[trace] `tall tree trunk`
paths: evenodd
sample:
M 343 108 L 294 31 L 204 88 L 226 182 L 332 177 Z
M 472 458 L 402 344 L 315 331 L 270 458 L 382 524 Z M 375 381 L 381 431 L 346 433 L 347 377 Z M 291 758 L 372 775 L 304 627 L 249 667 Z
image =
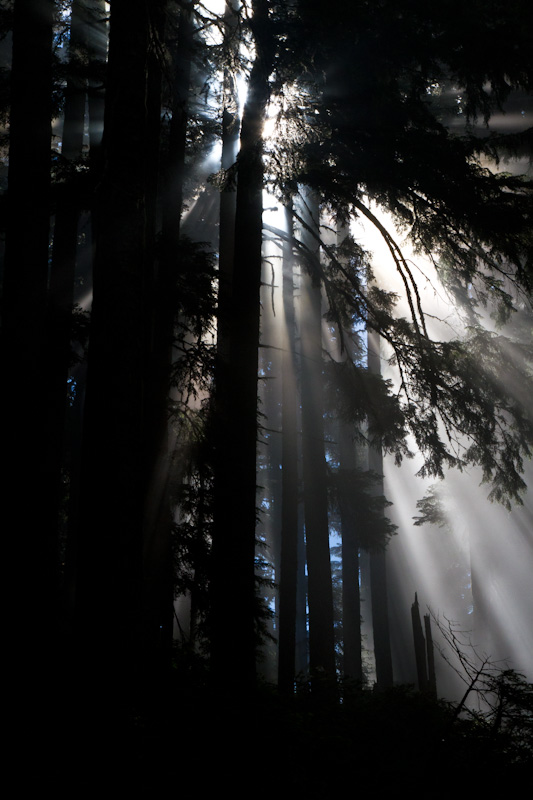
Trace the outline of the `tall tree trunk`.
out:
M 216 678 L 226 686 L 245 692 L 255 683 L 255 616 L 256 604 L 255 569 L 257 393 L 260 308 L 259 297 L 262 269 L 262 192 L 263 188 L 262 129 L 269 96 L 269 77 L 273 63 L 273 44 L 268 17 L 268 1 L 254 0 L 252 26 L 256 48 L 256 54 L 249 81 L 248 95 L 243 114 L 239 155 L 234 257 L 228 332 L 228 358 L 226 363 L 219 362 L 216 380 L 216 437 L 214 463 L 214 522 L 211 585 L 212 665 Z
M 152 44 L 148 51 L 146 97 L 146 252 L 145 303 L 146 337 L 145 352 L 144 467 L 146 479 L 143 526 L 142 578 L 142 616 L 140 636 L 143 678 L 147 708 L 159 714 L 168 712 L 168 687 L 171 671 L 173 619 L 173 569 L 171 547 L 171 504 L 169 491 L 170 451 L 168 412 L 175 295 L 175 273 L 177 259 L 182 190 L 176 192 L 174 204 L 165 196 L 161 246 L 158 250 L 156 237 L 159 197 L 158 187 L 161 125 L 162 63 L 165 44 L 165 20 L 166 0 L 152 5 L 150 21 Z M 185 141 L 187 118 L 184 114 L 182 140 L 177 136 L 178 164 L 184 161 Z M 182 186 L 182 173 L 173 162 L 173 169 L 167 172 Z M 169 230 L 169 211 L 174 214 L 174 228 Z M 189 51 L 183 46 L 183 62 L 188 63 Z M 188 93 L 188 77 L 186 69 L 183 92 Z
M 342 547 L 342 624 L 344 661 L 343 666 L 344 678 L 361 682 L 363 678 L 362 665 L 361 609 L 359 574 L 359 551 L 356 522 L 350 495 L 349 476 L 353 474 L 356 468 L 355 450 L 351 426 L 341 421 L 339 425 L 339 458 L 340 496 L 339 500 L 341 523 Z
M 151 161 L 147 102 L 151 23 L 148 6 L 143 0 L 113 0 L 111 14 L 103 151 L 105 168 L 101 179 L 97 200 L 98 219 L 83 444 L 81 515 L 78 551 L 77 609 L 78 659 L 83 658 L 83 675 L 90 674 L 87 714 L 100 711 L 103 706 L 120 715 L 131 705 L 141 660 L 139 654 L 143 566 L 143 525 L 147 480 L 144 458 L 146 451 L 146 332 L 149 323 L 145 295 L 148 271 L 146 242 L 149 238 L 147 211 Z
M 339 453 L 339 509 L 341 524 L 342 553 L 341 557 L 342 575 L 342 626 L 343 648 L 343 674 L 345 679 L 361 682 L 363 678 L 362 658 L 361 612 L 359 544 L 351 484 L 357 465 L 353 426 L 342 419 L 338 421 Z M 352 331 L 346 331 L 343 337 L 347 351 L 339 353 L 340 359 L 355 358 L 351 341 Z M 340 246 L 349 234 L 349 228 L 344 224 L 337 224 L 336 246 Z
M 34 762 L 36 771 L 42 774 L 47 758 L 59 750 L 58 731 L 48 724 L 59 705 L 62 689 L 60 677 L 62 663 L 59 594 L 58 530 L 40 520 L 41 509 L 46 507 L 48 454 L 51 443 L 47 417 L 40 403 L 42 391 L 46 397 L 48 342 L 46 327 L 48 263 L 49 253 L 53 4 L 52 0 L 17 0 L 14 5 L 11 86 L 10 130 L 6 232 L 2 303 L 0 422 L 0 456 L 2 464 L 2 500 L 0 504 L 0 522 L 4 543 L 4 561 L 9 578 L 9 597 L 4 634 L 6 679 L 16 701 L 7 724 L 12 741 L 22 741 L 28 734 L 28 724 L 40 745 Z
M 279 627 L 278 684 L 281 691 L 291 693 L 294 689 L 296 650 L 297 574 L 298 568 L 298 452 L 297 397 L 295 353 L 295 324 L 292 229 L 292 214 L 286 209 L 285 216 L 288 238 L 283 245 L 283 279 L 282 283 L 284 323 L 282 345 L 282 471 L 282 496 L 281 549 L 279 587 Z
M 10 554 L 5 554 L 11 577 L 11 627 L 7 648 L 16 679 L 22 681 L 24 695 L 31 695 L 30 703 L 40 701 L 39 692 L 45 686 L 48 693 L 55 687 L 45 685 L 57 666 L 43 662 L 41 671 L 35 669 L 36 654 L 43 653 L 48 640 L 54 653 L 55 619 L 58 582 L 57 531 L 40 525 L 39 512 L 46 499 L 45 486 L 49 432 L 39 413 L 39 394 L 45 382 L 47 357 L 46 316 L 49 244 L 52 66 L 52 33 L 54 6 L 53 0 L 18 0 L 14 3 L 7 217 L 2 306 L 2 389 L 0 393 L 2 480 L 1 527 Z M 32 710 L 38 719 L 42 711 L 37 705 Z M 35 607 L 36 597 L 40 606 L 37 614 Z
M 63 136 L 62 154 L 74 159 L 81 152 L 80 133 L 81 100 L 83 95 L 83 112 L 86 116 L 81 125 L 87 125 L 91 189 L 98 185 L 102 167 L 101 160 L 104 108 L 104 80 L 107 60 L 108 24 L 104 0 L 76 0 L 77 9 L 72 9 L 73 20 L 76 24 L 76 38 L 81 45 L 81 52 L 77 51 L 82 74 L 69 90 L 73 95 L 72 110 L 65 109 L 65 122 L 67 137 Z M 94 190 L 89 209 L 79 218 L 79 209 L 67 193 L 63 209 L 59 207 L 56 212 L 53 259 L 67 264 L 66 271 L 59 266 L 56 299 L 65 305 L 70 302 L 70 277 L 67 271 L 75 266 L 74 290 L 71 299 L 88 311 L 92 298 L 92 270 L 96 225 L 93 210 Z M 72 622 L 75 602 L 76 565 L 79 514 L 81 446 L 87 366 L 84 358 L 72 371 L 74 393 L 70 400 L 71 406 L 67 416 L 67 428 L 66 443 L 69 478 L 67 515 L 68 519 L 65 559 L 64 593 L 66 614 Z M 74 253 L 72 216 L 77 218 L 77 235 L 84 232 L 83 243 L 79 242 Z M 72 115 L 73 125 L 66 119 Z M 56 218 L 64 214 L 64 222 Z M 51 275 L 51 295 L 54 280 Z
M 214 468 L 215 480 L 215 499 L 222 480 L 224 465 L 224 454 L 219 450 L 229 446 L 220 429 L 228 421 L 228 406 L 231 402 L 230 368 L 231 354 L 231 335 L 239 335 L 231 327 L 235 310 L 232 302 L 235 247 L 237 202 L 237 171 L 236 166 L 240 134 L 240 119 L 238 113 L 237 89 L 232 70 L 226 62 L 223 79 L 222 148 L 221 168 L 226 171 L 227 178 L 220 194 L 218 287 L 217 302 L 217 345 L 215 369 L 215 402 L 214 406 L 215 446 L 218 450 L 215 454 Z M 215 500 L 215 532 L 213 548 L 213 570 L 211 592 L 213 604 L 221 602 L 222 585 L 217 586 L 217 571 L 225 568 L 217 563 L 223 556 L 224 524 L 223 520 L 225 499 L 221 496 L 219 501 Z M 224 26 L 224 47 L 226 60 L 232 62 L 232 57 L 239 45 L 235 38 L 235 31 L 238 20 L 238 3 L 233 0 L 228 0 L 225 7 Z M 217 651 L 220 652 L 220 663 L 223 659 L 223 644 L 225 621 L 222 616 L 214 611 L 212 623 L 215 632 L 220 627 L 219 633 L 214 633 L 213 664 L 217 670 Z M 258 269 L 257 263 L 257 253 L 254 253 L 254 269 Z M 252 303 L 259 303 L 259 297 L 254 296 Z M 252 112 L 247 108 L 247 118 Z M 243 602 L 251 602 L 248 596 Z M 252 471 L 255 477 L 255 463 Z
M 218 299 L 217 320 L 217 358 L 224 363 L 229 358 L 229 322 L 231 311 L 231 299 L 233 264 L 235 245 L 235 226 L 237 195 L 237 184 L 236 163 L 239 145 L 240 121 L 236 77 L 230 65 L 237 61 L 239 44 L 237 33 L 239 1 L 235 0 L 227 1 L 224 19 L 224 35 L 225 63 L 223 81 L 222 138 L 222 150 L 221 167 L 225 172 L 225 181 L 220 194 Z
M 393 674 L 389 623 L 386 554 L 384 550 L 369 553 L 370 567 L 372 619 L 376 673 L 376 682 L 379 689 L 389 688 L 393 683 Z M 380 344 L 379 335 L 373 331 L 368 331 L 368 369 L 376 374 L 380 374 Z M 384 493 L 380 489 L 383 472 L 383 460 L 381 448 L 377 446 L 370 446 L 368 457 L 369 470 L 375 472 L 380 479 L 380 484 L 374 488 L 374 492 L 380 495 Z
M 48 315 L 49 350 L 44 408 L 48 421 L 49 437 L 47 479 L 47 502 L 41 512 L 44 525 L 57 530 L 59 523 L 59 510 L 63 469 L 68 468 L 70 478 L 73 464 L 65 461 L 67 401 L 67 384 L 71 363 L 71 343 L 73 328 L 73 314 L 80 217 L 82 206 L 81 189 L 74 164 L 82 158 L 87 92 L 87 80 L 84 63 L 87 55 L 89 31 L 86 4 L 80 0 L 72 2 L 69 42 L 69 73 L 67 79 L 62 135 L 61 158 L 69 172 L 67 181 L 58 187 L 53 236 L 53 245 L 49 284 Z
M 329 678 L 335 678 L 335 664 L 332 579 L 331 574 L 323 413 L 322 336 L 322 299 L 320 282 L 316 275 L 306 274 L 302 276 L 300 333 L 301 355 L 302 450 L 305 528 L 308 575 L 309 630 L 309 651 L 311 672 L 324 674 Z M 302 218 L 308 227 L 302 233 L 302 242 L 310 262 L 319 258 L 319 249 L 313 231 L 318 231 L 319 219 L 319 208 L 317 198 L 311 193 L 305 193 L 303 205 Z

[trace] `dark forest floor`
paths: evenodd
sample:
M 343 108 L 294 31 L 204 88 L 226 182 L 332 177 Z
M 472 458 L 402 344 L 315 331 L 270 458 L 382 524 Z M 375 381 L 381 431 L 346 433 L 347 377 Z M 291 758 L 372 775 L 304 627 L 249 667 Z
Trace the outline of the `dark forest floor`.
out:
M 533 784 L 533 754 L 469 722 L 453 720 L 453 708 L 404 686 L 380 693 L 360 689 L 347 694 L 343 702 L 304 691 L 286 699 L 269 686 L 262 687 L 242 705 L 229 696 L 224 701 L 204 688 L 176 683 L 175 690 L 157 713 L 136 713 L 118 722 L 105 713 L 91 720 L 78 717 L 73 706 L 51 719 L 47 733 L 26 750 L 37 754 L 25 778 L 35 778 L 39 787 L 76 788 L 69 796 L 77 796 L 86 790 L 114 797 L 148 792 L 150 798 L 191 796 L 206 797 L 224 790 L 237 797 L 263 798 L 274 796 L 281 791 L 304 792 L 311 797 L 335 798 L 351 786 L 354 793 L 363 790 L 404 790 L 429 799 L 452 791 L 457 797 L 469 792 L 522 791 Z

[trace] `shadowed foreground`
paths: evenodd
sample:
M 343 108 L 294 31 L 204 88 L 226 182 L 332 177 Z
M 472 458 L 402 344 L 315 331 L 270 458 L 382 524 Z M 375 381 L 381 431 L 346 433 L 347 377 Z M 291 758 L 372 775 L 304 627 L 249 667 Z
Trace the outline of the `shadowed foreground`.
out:
M 225 789 L 239 796 L 269 797 L 283 789 L 328 798 L 337 796 L 344 788 L 407 789 L 431 797 L 445 791 L 517 789 L 530 783 L 533 773 L 533 730 L 531 685 L 520 684 L 521 713 L 505 731 L 479 719 L 460 719 L 456 706 L 402 686 L 380 693 L 354 686 L 345 689 L 340 703 L 337 690 L 314 684 L 313 693 L 302 684 L 293 696 L 283 697 L 274 687 L 260 686 L 253 697 L 241 703 L 209 688 L 205 673 L 190 664 L 176 663 L 169 693 L 157 711 L 147 706 L 119 718 L 111 708 L 99 718 L 88 712 L 85 718 L 77 714 L 78 703 L 58 701 L 39 742 L 33 755 L 35 768 L 26 777 L 40 786 L 74 787 L 120 793 L 143 790 L 151 792 L 153 797 L 195 795 L 202 796 Z

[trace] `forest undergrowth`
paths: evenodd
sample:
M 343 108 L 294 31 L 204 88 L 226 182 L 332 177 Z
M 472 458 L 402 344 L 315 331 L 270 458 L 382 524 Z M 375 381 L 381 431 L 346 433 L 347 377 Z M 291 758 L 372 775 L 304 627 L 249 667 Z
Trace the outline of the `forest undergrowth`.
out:
M 241 696 L 212 685 L 207 670 L 200 659 L 178 651 L 164 695 L 154 691 L 141 707 L 131 708 L 118 722 L 112 711 L 98 719 L 74 718 L 69 702 L 58 716 L 60 736 L 51 738 L 46 745 L 56 751 L 54 759 L 46 758 L 46 776 L 65 785 L 66 777 L 94 790 L 106 787 L 114 793 L 149 791 L 151 797 L 207 796 L 224 789 L 237 797 L 271 797 L 283 790 L 307 794 L 311 797 L 333 798 L 350 786 L 356 791 L 367 789 L 401 789 L 418 792 L 425 797 L 439 797 L 445 792 L 524 790 L 533 777 L 533 687 L 513 673 L 510 677 L 516 692 L 493 713 L 459 712 L 459 705 L 402 684 L 383 691 L 359 684 L 331 685 L 328 681 L 299 679 L 291 696 L 264 682 Z

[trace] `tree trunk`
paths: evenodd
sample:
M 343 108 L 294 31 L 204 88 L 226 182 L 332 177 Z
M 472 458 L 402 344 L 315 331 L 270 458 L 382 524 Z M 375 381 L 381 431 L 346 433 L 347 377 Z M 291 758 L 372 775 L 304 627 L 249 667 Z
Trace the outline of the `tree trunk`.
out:
M 69 43 L 69 73 L 67 79 L 62 135 L 61 158 L 70 170 L 66 184 L 58 187 L 53 236 L 53 248 L 49 282 L 48 321 L 49 351 L 44 409 L 47 415 L 49 435 L 47 479 L 47 503 L 41 512 L 44 525 L 57 532 L 59 521 L 59 510 L 63 468 L 68 468 L 70 480 L 73 465 L 65 462 L 67 399 L 67 384 L 71 363 L 71 347 L 76 268 L 78 251 L 79 223 L 82 207 L 81 188 L 73 165 L 82 158 L 87 90 L 87 80 L 84 71 L 84 61 L 87 54 L 89 30 L 85 3 L 77 0 L 72 4 Z
M 172 52 L 172 66 L 173 70 L 171 91 L 172 113 L 169 133 L 168 156 L 165 168 L 166 177 L 164 203 L 162 209 L 162 228 L 164 243 L 170 250 L 170 254 L 175 253 L 179 242 L 180 224 L 183 202 L 183 187 L 185 167 L 186 137 L 189 114 L 189 95 L 191 75 L 191 60 L 194 48 L 194 28 L 191 8 L 180 11 L 177 41 Z
M 8 685 L 17 699 L 7 725 L 14 742 L 28 735 L 28 720 L 32 720 L 32 732 L 42 744 L 35 759 L 44 758 L 58 747 L 57 730 L 50 730 L 49 721 L 57 708 L 61 690 L 60 671 L 63 657 L 60 651 L 58 529 L 41 523 L 40 511 L 47 506 L 47 468 L 50 440 L 46 414 L 42 415 L 41 391 L 46 395 L 46 371 L 48 348 L 46 325 L 50 208 L 52 30 L 54 7 L 52 0 L 17 0 L 14 5 L 11 86 L 10 131 L 5 253 L 2 298 L 0 449 L 2 464 L 2 501 L 0 505 L 0 527 L 3 533 L 4 561 L 9 577 L 9 599 L 4 636 Z M 35 760 L 36 771 L 40 771 L 44 762 Z
M 111 16 L 103 150 L 105 167 L 99 187 L 96 212 L 98 217 L 94 275 L 94 289 L 88 359 L 88 373 L 83 437 L 81 517 L 78 550 L 77 606 L 78 659 L 82 659 L 82 676 L 90 675 L 87 712 L 89 716 L 103 707 L 120 715 L 130 708 L 137 691 L 135 684 L 141 661 L 139 650 L 143 569 L 143 524 L 148 477 L 144 460 L 146 452 L 146 371 L 147 331 L 150 321 L 146 306 L 145 292 L 149 270 L 146 243 L 150 236 L 147 220 L 148 192 L 153 183 L 148 173 L 151 166 L 148 107 L 147 103 L 151 18 L 144 0 L 113 0 Z
M 305 528 L 308 575 L 309 631 L 309 652 L 311 673 L 324 675 L 329 678 L 335 678 L 335 664 L 332 579 L 331 574 L 323 414 L 322 334 L 321 286 L 317 277 L 306 273 L 302 277 L 300 334 L 301 352 L 302 450 Z M 309 193 L 305 195 L 302 217 L 310 230 L 303 230 L 302 243 L 311 262 L 319 258 L 317 242 L 311 231 L 319 228 L 319 209 L 316 197 Z
M 226 65 L 224 70 L 223 87 L 222 131 L 222 150 L 221 167 L 225 174 L 225 181 L 220 194 L 218 297 L 217 322 L 217 357 L 224 363 L 229 358 L 229 322 L 231 311 L 232 276 L 235 245 L 235 228 L 237 189 L 236 163 L 239 145 L 240 122 L 236 81 L 232 70 Z M 224 42 L 226 62 L 232 63 L 237 59 L 239 43 L 236 37 L 239 3 L 235 0 L 226 3 L 224 22 L 225 37 Z
M 391 652 L 389 622 L 386 561 L 385 551 L 370 552 L 370 567 L 372 618 L 377 687 L 383 689 L 392 686 L 393 682 L 392 657 Z M 376 374 L 380 373 L 380 350 L 379 335 L 372 331 L 368 331 L 368 369 Z M 370 446 L 368 457 L 369 469 L 382 477 L 383 471 L 383 460 L 380 446 Z M 376 485 L 374 492 L 380 494 L 384 494 Z
M 428 676 L 428 690 L 436 699 L 437 695 L 435 664 L 433 640 L 431 629 L 431 621 L 429 615 L 424 615 L 424 626 L 426 637 L 426 647 Z
M 350 501 L 348 476 L 353 473 L 356 467 L 355 450 L 351 427 L 342 421 L 339 425 L 339 458 L 340 496 L 339 500 L 341 523 L 342 547 L 342 620 L 344 667 L 344 679 L 363 681 L 362 665 L 361 608 L 359 573 L 359 551 L 356 522 L 353 511 L 353 505 Z
M 255 625 L 256 595 L 254 563 L 255 548 L 256 497 L 257 382 L 260 309 L 259 297 L 262 268 L 262 193 L 263 189 L 262 128 L 269 96 L 269 77 L 273 63 L 273 46 L 268 18 L 268 2 L 257 0 L 253 4 L 252 25 L 256 48 L 256 56 L 251 72 L 241 131 L 241 146 L 239 155 L 234 257 L 231 296 L 231 314 L 228 321 L 228 360 L 222 365 L 220 361 L 216 379 L 216 436 L 214 464 L 214 521 L 211 582 L 212 666 L 217 681 L 245 693 L 255 682 Z
M 339 451 L 339 508 L 341 524 L 342 552 L 341 560 L 342 568 L 342 626 L 343 648 L 343 678 L 353 681 L 362 682 L 363 678 L 362 657 L 360 574 L 359 545 L 353 500 L 351 498 L 350 476 L 354 475 L 357 465 L 353 426 L 343 420 L 338 421 Z M 347 226 L 338 224 L 336 238 L 337 246 L 341 245 L 349 233 Z M 339 354 L 341 359 L 349 358 L 354 359 L 356 354 L 349 352 Z M 345 344 L 349 349 L 352 331 L 346 331 Z
M 89 76 L 88 83 L 88 128 L 91 163 L 95 161 L 100 154 L 100 148 L 102 143 L 105 107 L 105 93 L 104 89 L 108 44 L 108 26 L 105 0 L 86 0 L 87 17 L 90 30 L 87 43 Z
M 146 151 L 146 257 L 144 286 L 145 354 L 144 443 L 143 467 L 146 481 L 143 524 L 142 581 L 140 641 L 145 700 L 148 708 L 159 714 L 168 712 L 168 695 L 172 656 L 173 610 L 173 570 L 171 546 L 171 504 L 169 492 L 170 459 L 168 413 L 175 293 L 175 277 L 181 209 L 181 192 L 177 193 L 178 205 L 167 202 L 164 206 L 175 214 L 174 226 L 176 233 L 169 234 L 168 227 L 164 225 L 161 234 L 161 249 L 157 248 L 156 239 L 159 193 L 162 75 L 161 55 L 165 37 L 165 2 L 153 4 L 150 21 L 152 40 L 157 40 L 157 46 L 149 46 L 147 66 L 145 147 Z M 177 151 L 184 161 L 185 131 Z M 182 54 L 185 62 L 189 55 L 188 51 Z M 182 185 L 182 171 L 177 177 Z M 187 82 L 183 90 L 189 92 Z
M 298 454 L 297 399 L 295 352 L 295 321 L 292 230 L 292 215 L 286 210 L 285 217 L 289 239 L 283 242 L 283 294 L 284 328 L 282 343 L 282 497 L 281 550 L 279 586 L 279 640 L 278 663 L 278 684 L 281 691 L 290 693 L 294 690 L 296 647 L 297 578 L 298 568 Z
M 18 0 L 14 4 L 7 215 L 2 307 L 2 363 L 1 418 L 2 490 L 1 519 L 6 545 L 13 550 L 5 559 L 12 574 L 12 612 L 14 641 L 8 645 L 8 652 L 17 660 L 16 677 L 29 679 L 23 691 L 31 691 L 35 684 L 25 671 L 33 668 L 35 656 L 49 637 L 53 650 L 58 579 L 57 531 L 40 525 L 39 512 L 46 499 L 46 473 L 49 439 L 48 425 L 40 417 L 39 394 L 45 384 L 47 357 L 46 319 L 50 208 L 51 107 L 52 71 L 52 29 L 54 6 L 53 0 Z M 39 613 L 35 614 L 35 597 L 39 603 Z
M 417 594 L 415 592 L 415 600 L 411 607 L 411 612 L 415 657 L 417 672 L 418 687 L 420 691 L 426 691 L 428 686 L 427 662 L 426 657 L 427 657 L 426 644 L 422 628 Z
M 92 278 L 94 243 L 96 235 L 94 187 L 98 185 L 101 173 L 101 145 L 103 130 L 104 102 L 104 79 L 106 70 L 108 35 L 108 25 L 104 0 L 80 0 L 76 14 L 81 24 L 77 37 L 81 37 L 82 48 L 80 57 L 83 80 L 72 87 L 75 98 L 71 112 L 75 120 L 70 133 L 63 137 L 62 153 L 72 158 L 81 151 L 79 122 L 81 111 L 81 98 L 83 93 L 83 108 L 88 136 L 91 196 L 89 208 L 80 217 L 78 208 L 67 193 L 64 211 L 58 207 L 56 214 L 56 225 L 62 227 L 57 245 L 58 230 L 54 230 L 54 258 L 68 263 L 67 270 L 72 268 L 73 246 L 73 215 L 77 220 L 77 236 L 84 232 L 83 242 L 78 241 L 75 256 L 75 273 L 72 300 L 87 311 L 92 301 Z M 85 358 L 71 370 L 74 392 L 70 399 L 71 406 L 67 415 L 66 443 L 68 474 L 68 498 L 64 577 L 65 614 L 71 625 L 74 613 L 78 530 L 80 510 L 80 463 L 87 366 Z M 61 267 L 59 271 L 58 299 L 64 305 L 70 300 L 64 295 L 70 291 L 70 278 Z M 65 107 L 65 124 L 67 131 L 71 127 L 67 119 L 70 114 Z M 64 212 L 65 224 L 57 220 Z M 53 280 L 51 275 L 51 295 Z

